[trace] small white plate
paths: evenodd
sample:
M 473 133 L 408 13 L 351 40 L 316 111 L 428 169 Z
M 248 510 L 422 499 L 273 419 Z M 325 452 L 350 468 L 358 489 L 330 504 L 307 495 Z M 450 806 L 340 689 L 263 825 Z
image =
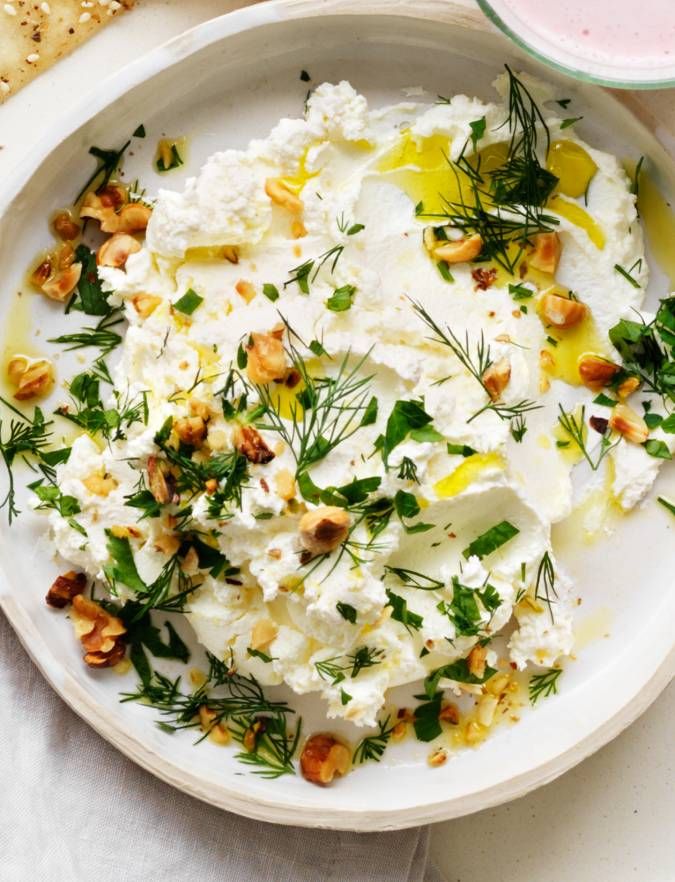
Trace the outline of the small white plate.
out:
M 367 764 L 326 790 L 310 786 L 300 776 L 261 781 L 233 759 L 233 752 L 207 742 L 193 747 L 194 733 L 169 736 L 155 728 L 153 712 L 135 704 L 119 704 L 118 692 L 133 686 L 133 678 L 86 670 L 67 620 L 44 605 L 44 595 L 57 571 L 43 540 L 44 520 L 25 512 L 10 531 L 3 520 L 0 530 L 0 603 L 30 654 L 58 693 L 97 731 L 143 767 L 185 791 L 218 806 L 265 821 L 341 829 L 382 830 L 447 819 L 514 798 L 562 773 L 613 737 L 647 707 L 671 678 L 673 667 L 673 520 L 651 500 L 643 509 L 625 518 L 611 538 L 562 555 L 583 599 L 578 615 L 582 628 L 608 633 L 580 649 L 565 671 L 559 696 L 547 699 L 513 726 L 502 726 L 478 749 L 459 752 L 442 768 L 430 770 L 425 761 L 429 748 L 411 741 L 390 747 L 381 763 Z M 579 130 L 590 142 L 630 159 L 646 154 L 665 191 L 675 194 L 672 163 L 653 137 L 605 91 L 572 83 L 525 58 L 506 39 L 490 30 L 476 10 L 459 3 L 431 0 L 340 2 L 285 0 L 253 7 L 204 24 L 142 58 L 105 83 L 38 146 L 0 196 L 0 205 L 7 206 L 0 223 L 0 264 L 3 268 L 0 323 L 18 329 L 16 311 L 30 313 L 34 348 L 56 353 L 45 341 L 65 328 L 61 309 L 26 290 L 23 273 L 49 241 L 46 217 L 72 200 L 90 171 L 89 146 L 116 147 L 142 122 L 149 136 L 126 162 L 127 179 L 138 174 L 151 192 L 160 184 L 149 165 L 155 143 L 163 134 L 189 137 L 188 163 L 160 185 L 178 188 L 212 152 L 225 146 L 244 146 L 252 136 L 264 136 L 281 115 L 300 115 L 307 86 L 298 77 L 304 67 L 314 81 L 349 79 L 376 106 L 402 99 L 406 87 L 423 86 L 432 102 L 436 93 L 492 96 L 491 82 L 506 62 L 560 83 L 560 97 L 574 97 L 575 114 L 585 116 Z M 311 700 L 288 696 L 308 721 L 307 731 L 325 727 L 322 710 Z M 667 290 L 663 276 L 653 273 L 651 298 Z M 670 492 L 661 478 L 660 493 Z

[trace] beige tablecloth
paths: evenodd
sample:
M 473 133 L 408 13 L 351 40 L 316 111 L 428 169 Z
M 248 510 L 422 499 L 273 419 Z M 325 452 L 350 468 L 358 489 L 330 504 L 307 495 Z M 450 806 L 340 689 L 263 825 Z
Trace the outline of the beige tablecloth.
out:
M 5 882 L 182 882 L 443 882 L 427 860 L 429 828 L 381 834 L 352 834 L 274 826 L 237 817 L 197 801 L 158 780 L 126 759 L 76 716 L 48 686 L 15 637 L 4 616 L 0 613 L 0 878 Z

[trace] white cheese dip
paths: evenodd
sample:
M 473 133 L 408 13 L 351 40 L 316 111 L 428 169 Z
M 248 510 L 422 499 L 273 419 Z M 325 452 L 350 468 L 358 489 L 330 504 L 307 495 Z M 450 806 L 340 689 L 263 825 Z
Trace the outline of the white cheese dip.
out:
M 142 250 L 130 256 L 124 269 L 99 267 L 107 288 L 124 307 L 129 324 L 113 379 L 119 393 L 148 396 L 148 420 L 128 426 L 126 437 L 102 449 L 86 436 L 75 441 L 69 461 L 58 468 L 58 486 L 78 500 L 87 540 L 54 511 L 51 515 L 51 536 L 60 555 L 97 577 L 110 562 L 106 531 L 135 527 L 128 537 L 141 577 L 150 581 L 175 551 L 176 510 L 191 506 L 188 529 L 226 556 L 234 578 L 183 562 L 199 586 L 188 603 L 190 623 L 204 647 L 266 684 L 286 683 L 298 693 L 317 692 L 327 701 L 329 717 L 343 717 L 359 725 L 373 725 L 390 687 L 418 680 L 486 644 L 488 665 L 496 660 L 489 641 L 507 628 L 510 662 L 551 666 L 573 651 L 573 586 L 556 563 L 550 526 L 570 514 L 575 457 L 558 423 L 559 409 L 607 418 L 610 410 L 591 403 L 596 393 L 580 384 L 576 361 L 586 352 L 617 360 L 607 338 L 608 328 L 641 304 L 642 292 L 613 269 L 619 263 L 647 282 L 642 236 L 628 179 L 615 157 L 586 145 L 550 111 L 543 111 L 551 142 L 562 157 L 561 184 L 545 205 L 562 252 L 553 273 L 531 267 L 527 247 L 512 274 L 496 263 L 438 261 L 423 231 L 448 222 L 438 216 L 457 183 L 447 162 L 474 148 L 486 158 L 498 156 L 509 140 L 504 102 L 489 104 L 460 95 L 434 106 L 410 102 L 375 110 L 346 82 L 320 85 L 310 97 L 305 119 L 282 119 L 266 139 L 214 154 L 181 192 L 160 189 Z M 307 400 L 296 377 L 265 386 L 285 432 L 268 416 L 252 417 L 259 437 L 274 456 L 267 462 L 248 462 L 239 497 L 217 506 L 222 483 L 194 490 L 149 519 L 125 503 L 159 451 L 153 439 L 169 418 L 205 417 L 206 437 L 198 446 L 197 460 L 234 453 L 238 429 L 263 394 L 250 379 L 251 333 L 268 334 L 278 327 L 289 369 L 301 358 L 310 378 L 336 378 L 340 370 L 364 381 L 350 415 L 328 417 L 323 440 L 340 425 L 346 438 L 301 470 L 297 453 Z M 365 498 L 349 507 L 349 538 L 322 558 L 303 553 L 299 520 L 324 503 L 299 485 L 307 474 L 317 488 L 341 488 L 356 479 L 375 478 Z M 616 488 L 626 508 L 638 502 L 655 477 L 658 461 L 621 436 L 603 463 L 625 462 L 632 479 Z M 553 330 L 540 315 L 541 292 L 552 288 L 566 298 L 570 290 L 587 309 L 582 328 Z M 427 317 L 483 368 L 479 348 L 510 374 L 493 402 L 481 379 L 429 326 Z M 426 421 L 405 424 L 402 436 L 383 458 L 397 402 L 413 402 Z M 582 195 L 565 195 L 565 156 L 572 152 L 593 172 Z M 236 400 L 222 389 L 235 365 L 250 386 L 245 409 L 235 418 L 222 403 Z M 113 491 L 97 496 L 84 483 L 94 473 L 113 476 Z M 200 301 L 189 315 L 173 306 L 190 290 Z M 591 431 L 586 443 L 596 456 L 602 436 Z M 555 582 L 546 584 L 541 561 L 551 564 Z M 545 167 L 547 146 L 540 127 L 539 150 Z

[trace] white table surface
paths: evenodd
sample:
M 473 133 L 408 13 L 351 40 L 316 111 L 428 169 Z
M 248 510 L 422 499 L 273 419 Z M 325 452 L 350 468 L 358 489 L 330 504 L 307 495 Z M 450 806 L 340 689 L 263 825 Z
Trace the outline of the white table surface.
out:
M 431 847 L 436 861 L 450 882 L 617 882 L 675 882 L 675 850 L 672 837 L 675 826 L 675 762 L 672 751 L 672 721 L 675 717 L 675 687 L 674 683 L 637 722 L 607 747 L 558 780 L 513 803 L 434 827 Z M 112 71 L 189 27 L 245 4 L 234 0 L 142 0 L 132 15 L 122 17 L 71 56 L 32 83 L 0 109 L 0 175 L 9 175 L 26 150 L 56 120 L 69 95 L 76 101 L 83 99 L 82 70 Z M 673 104 L 673 92 L 654 95 L 655 109 Z

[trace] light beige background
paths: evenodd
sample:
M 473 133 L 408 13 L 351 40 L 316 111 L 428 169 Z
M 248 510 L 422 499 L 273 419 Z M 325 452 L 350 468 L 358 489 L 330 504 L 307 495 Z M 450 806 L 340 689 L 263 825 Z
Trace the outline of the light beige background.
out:
M 675 881 L 675 849 L 672 836 L 675 825 L 675 761 L 672 750 L 672 721 L 675 717 L 675 685 L 671 685 L 653 707 L 618 739 L 560 779 L 511 804 L 434 827 L 432 839 L 433 855 L 449 882 L 663 882 Z M 84 96 L 82 71 L 109 73 L 192 25 L 246 4 L 230 0 L 141 0 L 140 8 L 116 22 L 0 108 L 0 176 L 9 175 L 27 150 L 57 118 L 66 100 L 80 101 Z M 675 92 L 662 92 L 649 97 L 657 120 L 675 112 Z

